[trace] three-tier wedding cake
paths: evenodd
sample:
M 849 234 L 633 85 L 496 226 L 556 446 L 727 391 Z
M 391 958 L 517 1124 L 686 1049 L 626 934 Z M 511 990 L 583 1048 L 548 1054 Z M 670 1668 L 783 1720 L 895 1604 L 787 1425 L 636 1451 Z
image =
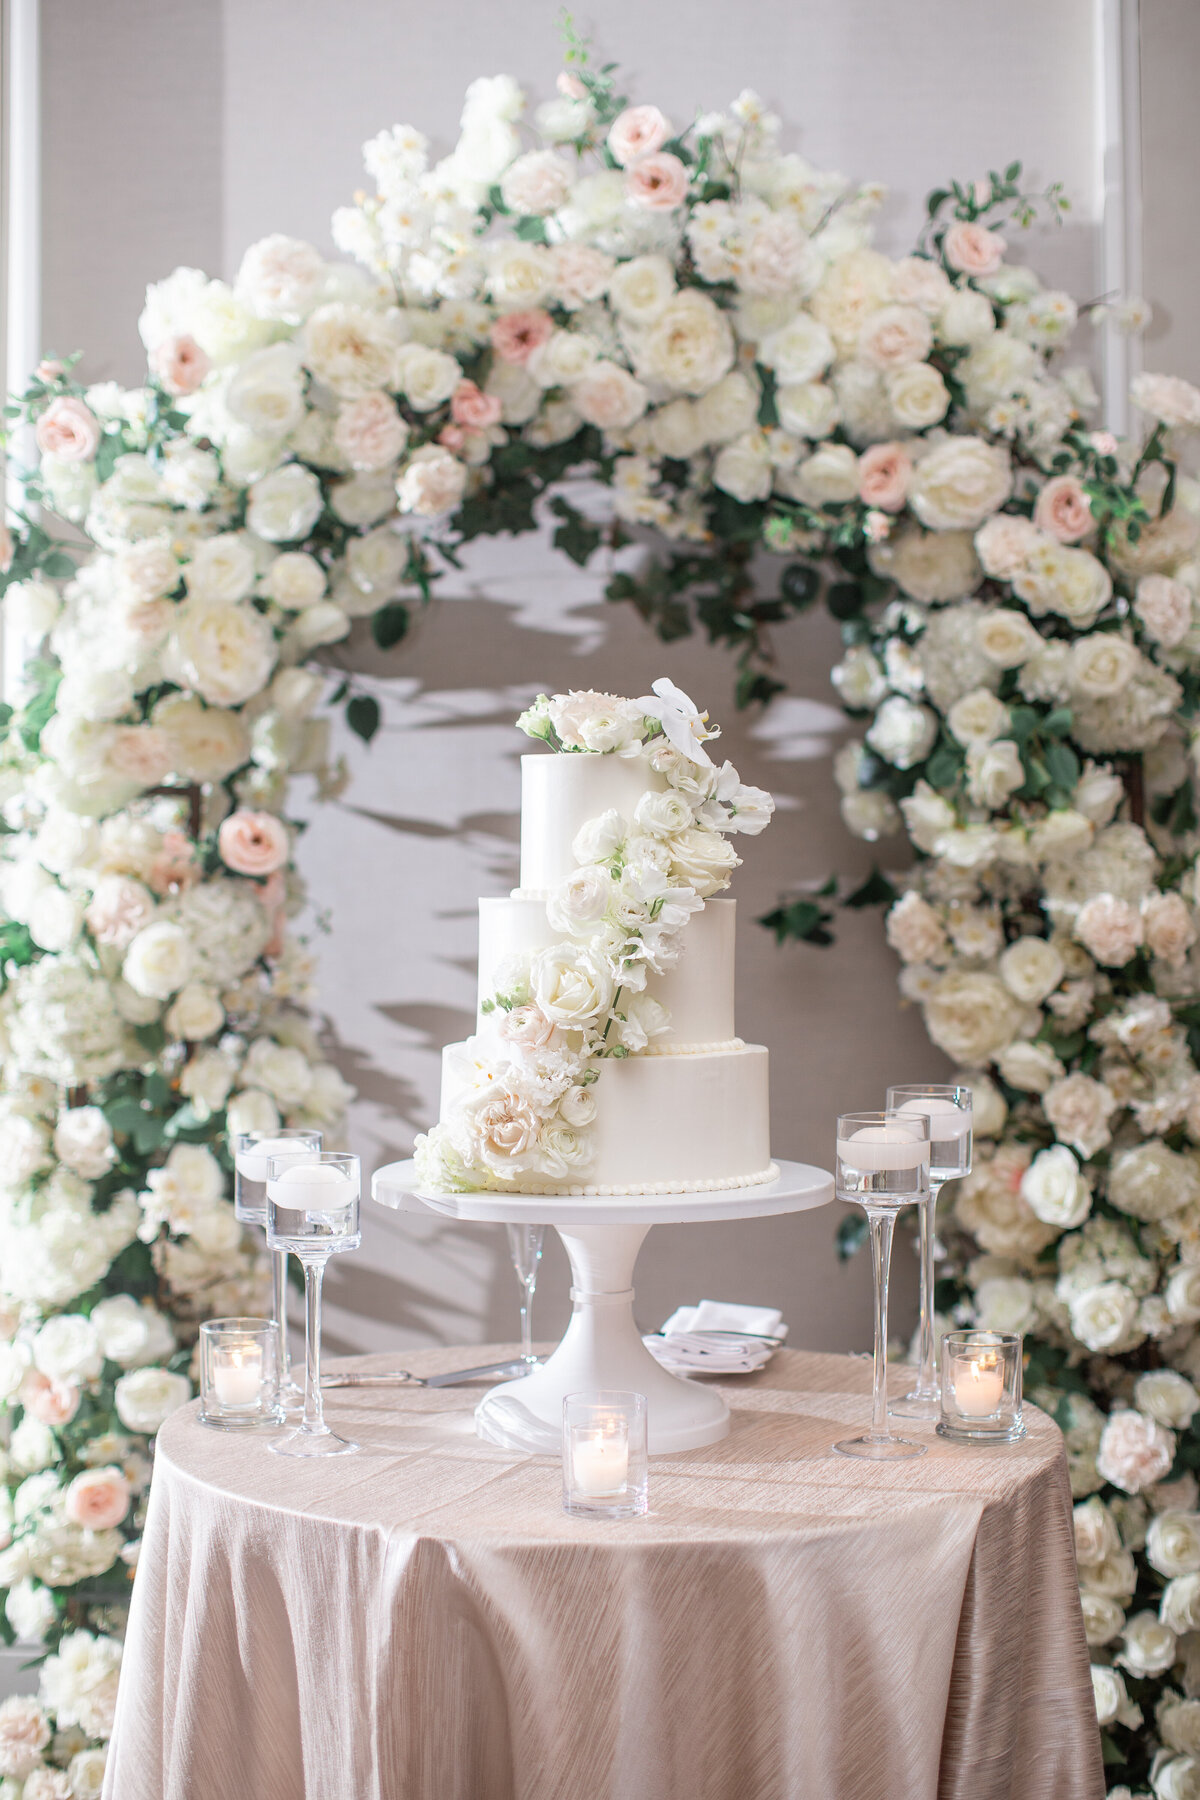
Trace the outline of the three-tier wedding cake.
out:
M 705 746 L 717 735 L 682 691 L 660 679 L 651 695 L 634 701 L 589 691 L 539 699 L 517 723 L 548 749 L 522 758 L 521 885 L 507 898 L 480 899 L 478 1028 L 472 1038 L 445 1049 L 439 1124 L 416 1144 L 417 1178 L 427 1192 L 486 1190 L 581 1195 L 717 1190 L 763 1183 L 778 1174 L 769 1153 L 768 1050 L 737 1038 L 734 1025 L 735 901 L 715 898 L 740 862 L 728 838 L 762 831 L 774 810 L 770 795 L 742 783 L 730 763 L 715 764 Z

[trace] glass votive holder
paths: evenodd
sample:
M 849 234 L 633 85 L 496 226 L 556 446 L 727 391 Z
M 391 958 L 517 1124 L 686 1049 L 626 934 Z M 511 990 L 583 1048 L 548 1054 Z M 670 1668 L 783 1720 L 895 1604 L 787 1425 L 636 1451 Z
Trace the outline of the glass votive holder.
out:
M 941 1349 L 941 1414 L 936 1433 L 953 1441 L 979 1444 L 1012 1442 L 1024 1437 L 1027 1431 L 1022 1419 L 1022 1334 L 974 1330 L 951 1331 L 943 1335 Z
M 243 1429 L 283 1424 L 285 1414 L 279 1402 L 278 1331 L 274 1321 L 248 1317 L 230 1317 L 203 1322 L 200 1328 L 201 1423 L 219 1429 Z
M 570 1515 L 601 1519 L 620 1519 L 646 1514 L 648 1505 L 647 1404 L 645 1396 L 632 1392 L 602 1390 L 565 1396 L 563 1404 L 563 1511 Z

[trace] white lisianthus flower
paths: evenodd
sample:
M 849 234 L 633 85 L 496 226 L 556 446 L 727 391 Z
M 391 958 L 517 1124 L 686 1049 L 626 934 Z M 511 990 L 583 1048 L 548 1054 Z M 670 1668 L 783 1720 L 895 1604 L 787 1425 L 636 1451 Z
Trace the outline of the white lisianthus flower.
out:
M 190 979 L 194 966 L 194 952 L 186 932 L 181 926 L 170 921 L 158 920 L 147 926 L 133 939 L 125 956 L 122 971 L 124 979 L 135 992 L 147 998 L 164 1000 L 176 993 Z
M 933 449 L 917 463 L 909 495 L 909 504 L 920 521 L 932 530 L 976 529 L 1006 501 L 1012 489 L 1012 468 L 1007 450 L 973 437 L 952 437 Z
M 930 708 L 917 705 L 899 695 L 891 695 L 880 707 L 866 735 L 866 741 L 882 758 L 903 771 L 923 761 L 929 754 L 937 738 L 938 728 L 937 716 Z

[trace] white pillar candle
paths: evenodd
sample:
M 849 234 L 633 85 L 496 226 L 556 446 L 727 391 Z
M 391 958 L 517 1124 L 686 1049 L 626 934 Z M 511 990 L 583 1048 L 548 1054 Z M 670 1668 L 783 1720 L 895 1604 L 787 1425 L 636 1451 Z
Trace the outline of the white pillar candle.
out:
M 213 1373 L 213 1386 L 218 1402 L 225 1406 L 249 1406 L 258 1402 L 262 1383 L 262 1350 L 256 1342 L 244 1346 L 217 1351 Z
M 326 1211 L 348 1206 L 357 1196 L 357 1184 L 347 1172 L 337 1165 L 301 1161 L 287 1167 L 270 1184 L 270 1195 L 277 1205 L 293 1211 L 308 1210 Z
M 958 1357 L 954 1362 L 952 1380 L 955 1404 L 960 1412 L 967 1417 L 985 1417 L 995 1412 L 1001 1404 L 1004 1392 L 1004 1361 L 993 1352 L 989 1351 L 977 1356 Z
M 929 1141 L 918 1137 L 897 1122 L 859 1128 L 849 1139 L 838 1139 L 836 1147 L 838 1158 L 851 1168 L 861 1171 L 908 1170 L 917 1168 L 929 1159 Z
M 598 1431 L 575 1436 L 572 1447 L 572 1468 L 575 1488 L 581 1494 L 595 1496 L 609 1495 L 620 1492 L 627 1480 L 629 1456 L 627 1435 Z
M 972 1130 L 972 1112 L 970 1107 L 962 1108 L 947 1098 L 938 1096 L 908 1098 L 897 1110 L 902 1113 L 923 1114 L 930 1119 L 930 1133 L 933 1140 L 946 1141 L 963 1138 Z

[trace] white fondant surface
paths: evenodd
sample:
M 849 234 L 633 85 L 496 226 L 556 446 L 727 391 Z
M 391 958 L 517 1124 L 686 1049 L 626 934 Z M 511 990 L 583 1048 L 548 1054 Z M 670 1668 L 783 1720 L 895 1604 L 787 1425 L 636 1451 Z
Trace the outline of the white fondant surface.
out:
M 648 975 L 646 992 L 661 1003 L 672 1016 L 669 1029 L 653 1040 L 653 1046 L 723 1044 L 734 1038 L 734 975 L 736 900 L 710 898 L 702 911 L 692 915 L 683 931 L 681 958 L 675 968 L 662 975 Z M 541 898 L 481 898 L 479 950 L 479 1006 L 494 993 L 494 973 L 505 956 L 547 948 L 562 938 L 549 924 Z M 476 1028 L 484 1030 L 488 1020 L 480 1010 Z
M 582 825 L 614 808 L 629 822 L 640 799 L 648 789 L 664 789 L 668 783 L 652 769 L 644 753 L 630 759 L 611 754 L 571 753 L 542 753 L 522 756 L 521 888 L 554 888 L 576 869 L 571 844 Z

